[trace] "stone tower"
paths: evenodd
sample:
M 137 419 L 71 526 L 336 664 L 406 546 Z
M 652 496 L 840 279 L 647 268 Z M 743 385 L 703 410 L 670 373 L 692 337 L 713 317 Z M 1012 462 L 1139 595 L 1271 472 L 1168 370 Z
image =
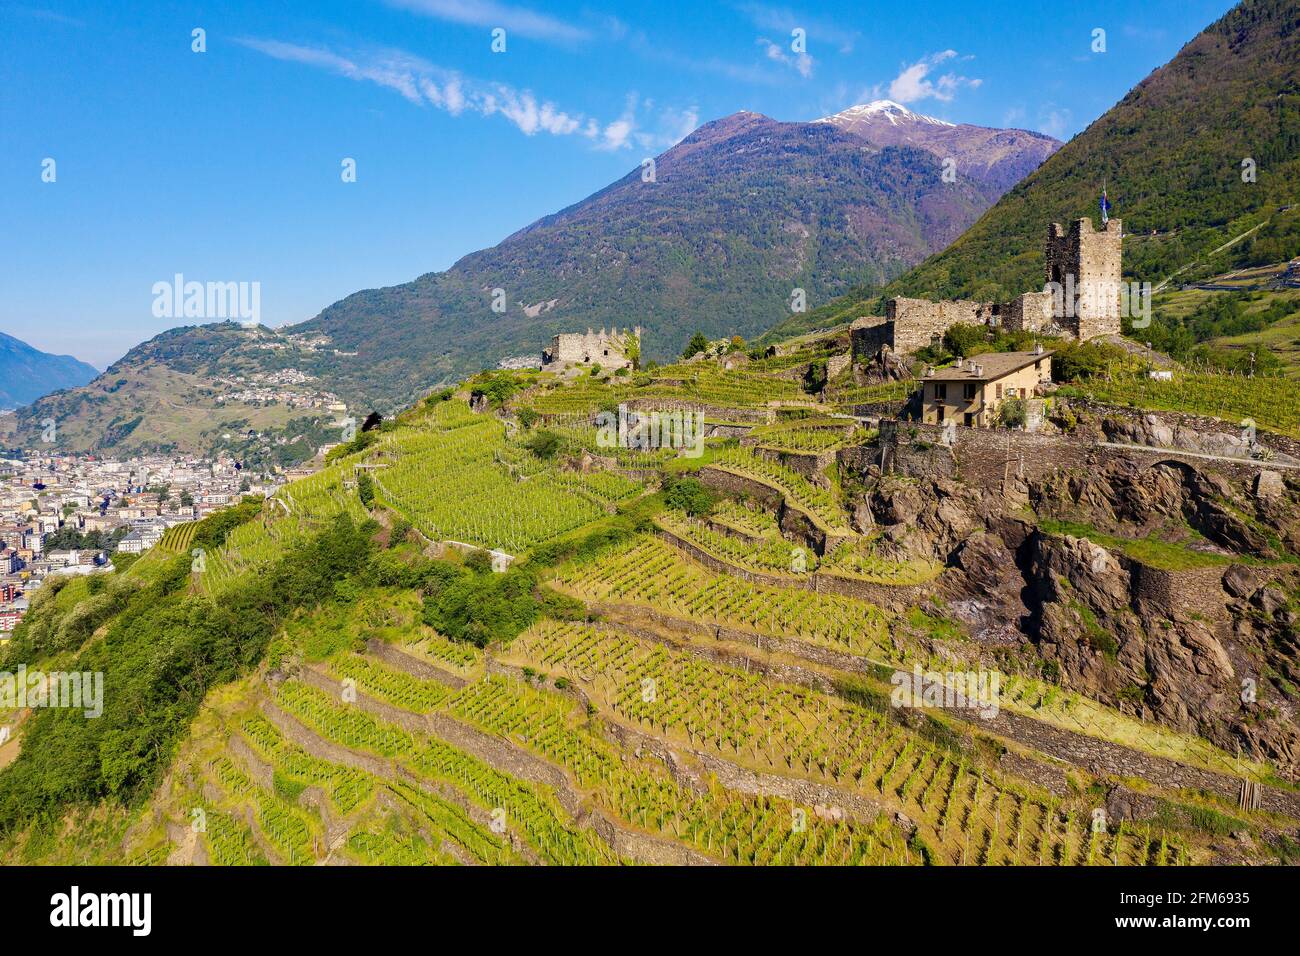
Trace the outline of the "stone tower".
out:
M 1107 334 L 1119 334 L 1121 330 L 1122 220 L 1111 218 L 1102 231 L 1095 231 L 1091 218 L 1082 218 L 1072 222 L 1067 233 L 1059 223 L 1053 223 L 1048 230 L 1045 253 L 1045 281 L 1058 300 L 1054 305 L 1057 324 L 1071 331 L 1081 340 Z

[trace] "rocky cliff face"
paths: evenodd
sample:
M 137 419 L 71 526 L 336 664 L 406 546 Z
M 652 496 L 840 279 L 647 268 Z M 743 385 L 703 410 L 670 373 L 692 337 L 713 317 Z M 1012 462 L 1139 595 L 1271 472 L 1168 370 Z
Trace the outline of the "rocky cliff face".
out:
M 1300 779 L 1300 726 L 1297 722 L 1300 676 L 1300 478 L 1267 480 L 1234 480 L 1178 462 L 1144 467 L 1138 461 L 1118 460 L 1091 472 L 1061 473 L 1026 488 L 1030 507 L 946 477 L 899 478 L 869 473 L 856 505 L 856 521 L 880 531 L 879 551 L 897 559 L 929 557 L 948 564 L 936 605 L 969 635 L 974 645 L 940 649 L 1040 675 L 1141 718 L 1205 736 L 1226 750 L 1272 760 L 1291 777 Z

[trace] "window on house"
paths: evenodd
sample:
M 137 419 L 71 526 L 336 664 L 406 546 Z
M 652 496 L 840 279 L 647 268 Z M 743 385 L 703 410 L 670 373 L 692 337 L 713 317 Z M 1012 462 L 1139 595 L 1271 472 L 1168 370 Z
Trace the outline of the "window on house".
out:
M 965 426 L 970 427 L 974 426 L 975 416 L 973 413 L 966 413 L 964 416 L 964 422 Z
M 1000 401 L 1003 397 L 1003 384 L 997 384 L 995 390 L 995 398 Z
M 977 386 L 974 384 L 966 384 L 964 387 L 964 396 L 965 400 L 970 401 L 976 397 L 977 391 Z
M 934 396 L 936 400 L 945 400 L 947 396 L 946 383 L 936 383 L 934 386 Z

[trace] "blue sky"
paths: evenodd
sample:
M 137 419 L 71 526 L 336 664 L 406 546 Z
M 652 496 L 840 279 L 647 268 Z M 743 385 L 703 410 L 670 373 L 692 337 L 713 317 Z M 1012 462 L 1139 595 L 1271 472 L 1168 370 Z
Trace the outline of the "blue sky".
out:
M 605 186 L 704 122 L 746 108 L 783 120 L 810 120 L 877 97 L 900 100 L 913 110 L 957 122 L 1038 129 L 1068 140 L 1232 5 L 1226 0 L 1158 0 L 1062 4 L 979 2 L 584 2 L 513 3 L 494 0 L 339 0 L 191 3 L 6 1 L 0 21 L 0 328 L 44 350 L 75 355 L 102 368 L 140 340 L 181 322 L 152 315 L 153 285 L 181 272 L 188 280 L 260 282 L 262 322 L 273 326 L 304 320 L 351 291 L 402 282 L 435 270 Z M 356 182 L 342 182 L 342 161 L 356 162 Z M 194 29 L 205 30 L 205 53 L 192 51 Z M 492 51 L 494 28 L 504 29 L 505 52 Z M 1105 30 L 1105 53 L 1091 50 L 1097 28 Z M 54 159 L 54 182 L 42 182 L 45 159 Z M 795 50 L 795 29 L 804 31 L 804 52 Z

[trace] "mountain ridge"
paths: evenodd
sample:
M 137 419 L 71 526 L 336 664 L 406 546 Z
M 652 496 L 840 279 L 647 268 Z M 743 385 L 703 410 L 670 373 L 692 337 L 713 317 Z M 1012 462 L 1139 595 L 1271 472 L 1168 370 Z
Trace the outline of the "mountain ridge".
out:
M 101 373 L 94 367 L 69 355 L 58 355 L 42 351 L 4 332 L 0 332 L 0 408 L 7 409 L 29 404 L 56 390 L 87 384 Z
M 596 327 L 641 325 L 646 359 L 675 356 L 696 329 L 710 336 L 757 335 L 789 313 L 795 288 L 814 306 L 864 283 L 884 283 L 951 242 L 1001 194 L 1002 185 L 967 174 L 947 182 L 936 150 L 902 142 L 876 145 L 861 134 L 820 122 L 785 122 L 744 110 L 707 122 L 645 167 L 636 167 L 595 193 L 513 232 L 494 247 L 468 253 L 443 272 L 430 272 L 398 285 L 356 291 L 302 323 L 280 329 L 282 351 L 240 349 L 202 364 L 213 378 L 284 369 L 286 361 L 355 409 L 390 412 L 449 382 L 458 381 L 504 358 L 541 350 L 555 333 Z M 91 392 L 58 398 L 19 412 L 17 440 L 31 440 L 35 423 L 46 417 L 67 419 L 95 406 L 95 420 L 130 423 L 156 402 L 142 398 L 119 408 L 107 375 Z M 184 365 L 187 342 L 205 356 L 211 325 L 166 338 L 163 360 Z M 60 433 L 104 450 L 90 421 L 74 421 Z M 115 363 L 114 377 L 158 351 L 157 342 Z M 298 341 L 319 338 L 329 345 L 303 350 Z M 167 443 L 162 431 L 149 440 Z M 191 400 L 208 400 L 190 389 Z
M 1108 110 L 1009 191 L 956 242 L 886 285 L 860 288 L 808 315 L 781 323 L 763 337 L 771 340 L 881 312 L 885 297 L 910 296 L 1000 301 L 1042 285 L 1042 237 L 1049 223 L 1096 215 L 1103 186 L 1112 204 L 1111 216 L 1125 221 L 1125 276 L 1154 285 L 1177 274 L 1180 283 L 1231 268 L 1285 261 L 1300 253 L 1300 7 L 1284 0 L 1245 0 L 1187 42 L 1169 62 L 1153 71 Z M 1257 226 L 1260 230 L 1215 256 L 1209 254 Z

